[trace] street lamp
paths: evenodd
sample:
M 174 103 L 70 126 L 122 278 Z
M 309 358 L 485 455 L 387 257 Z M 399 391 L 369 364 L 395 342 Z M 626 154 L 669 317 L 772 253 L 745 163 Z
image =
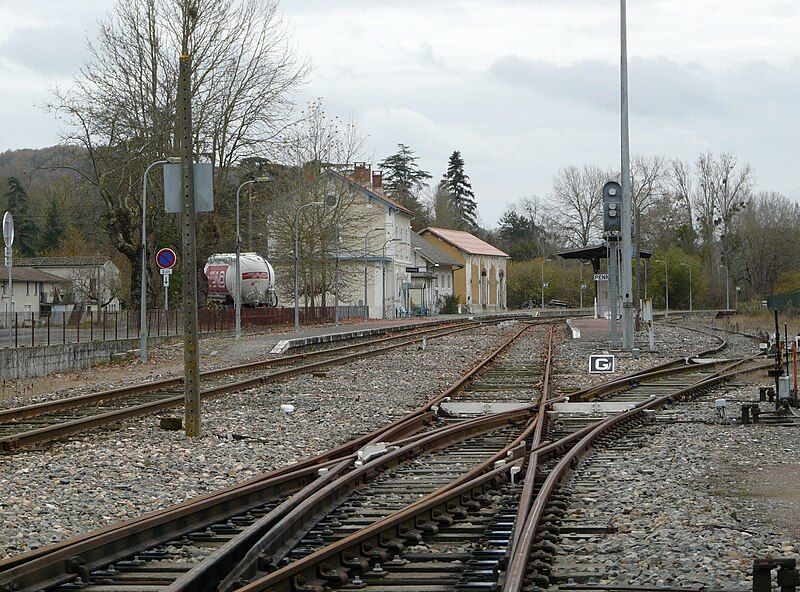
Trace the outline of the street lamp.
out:
M 141 236 L 141 266 L 140 309 L 140 359 L 142 363 L 147 363 L 148 328 L 147 317 L 147 242 L 146 227 L 147 205 L 147 183 L 150 170 L 158 165 L 169 164 L 179 164 L 181 161 L 180 157 L 169 157 L 155 161 L 147 166 L 143 175 L 142 219 Z
M 668 265 L 666 261 L 657 259 L 653 261 L 656 263 L 663 263 L 665 267 L 665 317 L 667 317 L 669 313 L 669 299 L 668 276 Z
M 399 242 L 401 240 L 397 237 L 385 240 L 381 248 L 382 250 L 381 270 L 382 274 L 382 289 L 381 293 L 382 311 L 382 319 L 386 319 L 386 310 L 385 287 L 385 268 L 386 248 L 389 243 L 395 242 Z
M 735 290 L 735 308 L 738 312 L 738 305 L 739 295 L 741 291 L 741 287 L 736 285 Z
M 730 310 L 730 306 L 729 279 L 729 271 L 727 265 L 721 264 L 718 266 L 725 269 L 726 273 L 726 310 Z
M 241 183 L 237 189 L 236 194 L 236 243 L 235 266 L 235 326 L 235 336 L 237 339 L 241 337 L 241 271 L 240 265 L 241 247 L 240 220 L 240 195 L 241 191 L 245 186 L 256 183 L 272 181 L 272 178 L 268 176 L 262 176 Z
M 552 260 L 548 258 L 544 258 L 541 263 L 541 285 L 542 289 L 541 294 L 541 308 L 544 309 L 545 307 L 545 293 L 544 270 L 544 263 Z
M 693 311 L 693 305 L 692 282 L 692 270 L 691 265 L 685 262 L 681 262 L 681 266 L 686 266 L 689 271 L 689 308 L 690 312 Z
M 368 290 L 368 258 L 369 250 L 368 239 L 371 234 L 377 232 L 385 232 L 385 228 L 378 228 L 367 231 L 364 236 L 364 292 L 365 320 L 369 320 Z

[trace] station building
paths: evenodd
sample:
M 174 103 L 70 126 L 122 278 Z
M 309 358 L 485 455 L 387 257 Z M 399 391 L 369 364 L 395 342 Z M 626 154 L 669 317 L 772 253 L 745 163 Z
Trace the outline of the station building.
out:
M 461 304 L 470 312 L 506 310 L 507 305 L 506 267 L 510 255 L 466 231 L 429 227 L 419 233 L 422 238 L 458 263 L 460 268 L 453 271 L 453 291 L 460 299 Z
M 463 264 L 459 263 L 455 258 L 445 253 L 415 233 L 411 234 L 411 244 L 414 251 L 414 263 L 411 273 L 411 285 L 409 289 L 409 309 L 413 311 L 419 310 L 424 311 L 437 312 L 442 307 L 444 299 L 454 293 L 455 287 L 455 271 L 463 268 Z

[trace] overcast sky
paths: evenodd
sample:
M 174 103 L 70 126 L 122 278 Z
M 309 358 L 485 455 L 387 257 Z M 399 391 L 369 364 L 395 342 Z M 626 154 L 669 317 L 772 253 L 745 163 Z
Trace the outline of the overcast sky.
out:
M 421 163 L 438 181 L 454 148 L 462 151 L 484 222 L 493 224 L 507 204 L 525 196 L 548 194 L 553 174 L 562 166 L 591 162 L 607 168 L 619 166 L 618 62 L 618 1 L 606 0 L 283 0 L 282 8 L 297 50 L 313 64 L 311 79 L 298 98 L 300 102 L 323 96 L 329 112 L 354 117 L 369 140 L 376 161 L 390 153 L 399 141 L 411 145 L 421 157 Z M 777 190 L 800 199 L 800 58 L 800 5 L 794 0 L 629 0 L 632 152 L 693 159 L 701 150 L 732 151 L 755 166 L 760 187 Z M 114 0 L 0 0 L 0 149 L 50 146 L 58 140 L 59 122 L 36 107 L 45 102 L 53 85 L 67 86 L 86 55 L 85 39 L 94 35 L 98 23 L 113 6 Z

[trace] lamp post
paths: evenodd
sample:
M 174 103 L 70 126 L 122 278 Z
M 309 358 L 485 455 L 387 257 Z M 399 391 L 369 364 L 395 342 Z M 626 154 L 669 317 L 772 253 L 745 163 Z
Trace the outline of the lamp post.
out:
M 726 273 L 726 310 L 730 310 L 730 303 L 729 280 L 729 271 L 727 265 L 721 264 L 718 266 L 725 269 Z
M 544 309 L 545 307 L 545 293 L 544 270 L 544 263 L 552 260 L 548 258 L 544 258 L 541 263 L 541 289 L 542 287 L 541 296 L 541 308 Z
M 386 319 L 386 310 L 385 287 L 385 268 L 386 248 L 389 243 L 395 242 L 399 242 L 401 240 L 398 238 L 392 238 L 384 241 L 384 242 L 381 248 L 382 250 L 381 270 L 382 274 L 382 289 L 381 293 L 382 311 L 382 319 Z
M 591 262 L 581 261 L 579 270 L 580 294 L 580 302 L 579 306 L 582 310 L 583 306 L 583 292 L 588 286 L 584 283 L 583 278 L 583 270 L 584 266 L 589 264 Z
M 265 176 L 249 180 L 241 183 L 237 189 L 236 196 L 236 233 L 235 278 L 235 336 L 237 339 L 241 337 L 241 271 L 240 262 L 241 250 L 240 215 L 240 194 L 242 189 L 248 185 L 260 182 L 267 182 L 271 180 L 271 177 Z
M 370 235 L 375 232 L 385 232 L 385 228 L 379 228 L 367 231 L 364 236 L 364 292 L 365 320 L 369 320 L 368 290 L 368 259 L 369 249 L 368 240 Z
M 300 329 L 299 306 L 299 221 L 302 210 L 309 207 L 323 205 L 323 201 L 315 201 L 300 206 L 297 210 L 295 216 L 295 241 L 294 264 L 294 270 L 295 274 L 294 283 L 294 327 L 295 333 L 299 333 Z
M 685 262 L 681 262 L 681 266 L 686 266 L 689 271 L 689 308 L 690 312 L 693 311 L 692 285 L 692 270 L 691 265 Z
M 741 286 L 736 286 L 735 289 L 735 308 L 738 312 L 738 306 L 739 294 L 741 290 Z
M 669 298 L 668 275 L 668 265 L 666 261 L 662 260 L 655 260 L 656 263 L 660 262 L 664 264 L 665 268 L 665 317 L 667 317 L 669 313 Z
M 180 157 L 169 157 L 167 158 L 158 160 L 147 166 L 143 175 L 141 243 L 140 304 L 140 359 L 142 363 L 147 363 L 148 330 L 147 315 L 147 240 L 146 228 L 147 206 L 147 183 L 150 170 L 156 166 L 166 164 L 179 164 L 181 161 Z

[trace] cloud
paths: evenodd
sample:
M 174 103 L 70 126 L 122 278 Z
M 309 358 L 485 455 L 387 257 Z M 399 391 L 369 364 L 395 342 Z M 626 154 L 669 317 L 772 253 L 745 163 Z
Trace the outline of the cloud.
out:
M 724 98 L 719 93 L 714 76 L 703 67 L 696 65 L 682 65 L 665 58 L 646 59 L 634 58 L 629 65 L 630 93 L 632 111 L 649 116 L 680 117 L 700 115 L 718 118 L 725 115 L 727 110 Z M 493 63 L 487 72 L 490 77 L 510 85 L 520 87 L 547 98 L 611 112 L 619 110 L 619 68 L 614 64 L 596 60 L 582 60 L 574 64 L 564 65 L 526 59 L 518 56 L 504 56 Z
M 81 29 L 64 26 L 62 27 L 20 28 L 13 31 L 9 37 L 0 44 L 0 55 L 8 60 L 38 73 L 48 75 L 52 74 L 69 76 L 75 73 L 85 57 L 86 53 L 85 35 Z M 58 43 L 54 43 L 53 39 L 58 39 Z

